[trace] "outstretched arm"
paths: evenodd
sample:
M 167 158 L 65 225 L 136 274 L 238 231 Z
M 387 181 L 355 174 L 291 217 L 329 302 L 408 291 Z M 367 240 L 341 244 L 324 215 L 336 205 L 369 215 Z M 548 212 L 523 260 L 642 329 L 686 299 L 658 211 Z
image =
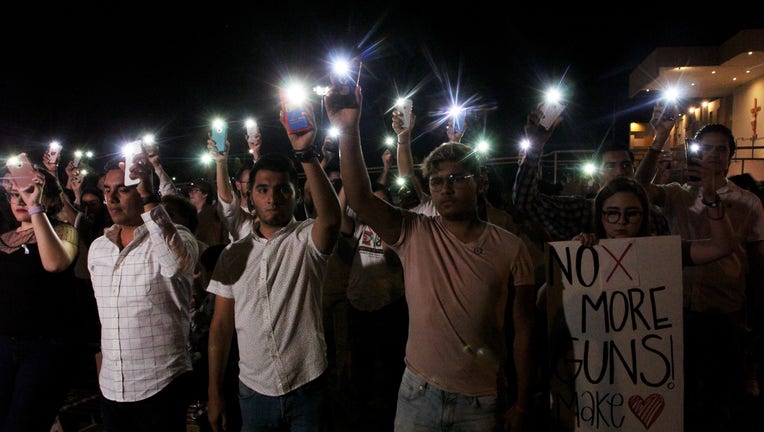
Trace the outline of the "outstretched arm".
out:
M 639 165 L 635 174 L 635 179 L 646 189 L 651 202 L 662 207 L 664 198 L 662 189 L 652 183 L 656 173 L 657 164 L 671 130 L 674 126 L 674 121 L 675 111 L 670 111 L 659 102 L 654 107 L 650 123 L 655 132 L 655 137 L 645 156 Z
M 370 180 L 361 149 L 359 124 L 361 111 L 360 107 L 362 100 L 361 89 L 359 85 L 356 89 L 356 96 L 359 108 L 338 108 L 334 102 L 332 92 L 325 96 L 325 106 L 331 123 L 340 130 L 340 160 L 343 183 L 349 206 L 355 211 L 359 218 L 367 223 L 387 244 L 392 244 L 398 241 L 401 228 L 401 214 L 399 210 L 373 194 Z

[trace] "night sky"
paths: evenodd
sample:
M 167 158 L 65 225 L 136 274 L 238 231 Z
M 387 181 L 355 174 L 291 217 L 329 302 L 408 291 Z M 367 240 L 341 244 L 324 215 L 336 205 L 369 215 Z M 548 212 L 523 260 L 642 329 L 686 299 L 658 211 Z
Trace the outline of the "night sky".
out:
M 614 125 L 617 139 L 627 140 L 625 125 L 636 116 L 649 115 L 644 105 L 627 98 L 628 75 L 656 46 L 718 45 L 742 29 L 761 27 L 746 18 L 724 19 L 714 14 L 712 23 L 679 22 L 647 16 L 557 16 L 510 14 L 472 2 L 458 9 L 446 6 L 398 5 L 394 2 L 310 3 L 284 2 L 264 8 L 261 1 L 230 7 L 219 3 L 168 11 L 135 3 L 91 9 L 62 7 L 21 11 L 0 29 L 4 58 L 0 82 L 0 148 L 3 154 L 22 150 L 39 156 L 51 139 L 60 139 L 69 153 L 75 148 L 94 149 L 99 157 L 92 165 L 98 167 L 118 150 L 119 144 L 148 132 L 156 133 L 168 173 L 186 177 L 203 148 L 212 116 L 228 118 L 232 153 L 245 153 L 243 118 L 251 115 L 259 121 L 266 151 L 285 151 L 290 146 L 278 119 L 278 87 L 285 76 L 294 75 L 314 84 L 328 84 L 329 58 L 333 52 L 354 52 L 365 61 L 361 81 L 364 92 L 362 140 L 369 166 L 378 166 L 384 136 L 392 134 L 389 111 L 396 95 L 414 91 L 414 110 L 418 117 L 414 153 L 421 156 L 447 138 L 437 113 L 450 104 L 452 94 L 474 106 L 463 141 L 472 142 L 485 134 L 492 144 L 494 156 L 516 156 L 516 141 L 529 110 L 540 101 L 541 92 L 549 83 L 562 82 L 570 101 L 566 119 L 550 145 L 560 148 L 595 148 Z M 321 109 L 318 97 L 313 95 L 317 112 Z M 436 18 L 445 13 L 450 19 Z

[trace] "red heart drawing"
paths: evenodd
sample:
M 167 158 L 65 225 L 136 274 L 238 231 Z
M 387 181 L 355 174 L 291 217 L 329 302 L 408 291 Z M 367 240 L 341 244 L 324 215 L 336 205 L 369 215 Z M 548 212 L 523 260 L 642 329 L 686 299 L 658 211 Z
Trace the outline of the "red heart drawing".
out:
M 644 426 L 648 430 L 661 414 L 665 407 L 665 401 L 662 395 L 656 393 L 650 395 L 645 399 L 638 395 L 631 396 L 628 401 L 629 408 Z

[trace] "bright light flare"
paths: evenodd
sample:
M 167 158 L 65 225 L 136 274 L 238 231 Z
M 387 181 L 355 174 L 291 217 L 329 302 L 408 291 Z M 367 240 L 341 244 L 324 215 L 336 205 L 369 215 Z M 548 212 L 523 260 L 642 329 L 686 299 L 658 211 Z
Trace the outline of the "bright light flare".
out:
M 298 105 L 302 105 L 306 101 L 308 97 L 305 85 L 295 82 L 288 85 L 284 90 L 284 96 L 285 100 L 293 104 Z
M 530 146 L 530 140 L 526 139 L 522 139 L 519 144 L 521 149 L 523 150 L 527 150 Z
M 340 130 L 336 127 L 330 127 L 328 131 L 328 136 L 332 138 L 336 138 L 339 137 L 340 133 Z
M 582 171 L 587 175 L 592 175 L 596 173 L 596 166 L 591 162 L 586 162 L 582 167 Z
M 250 118 L 249 118 L 245 120 L 245 126 L 246 128 L 250 128 L 255 127 L 256 123 L 254 119 Z
M 92 151 L 86 151 L 85 156 L 88 158 L 93 158 L 94 154 Z
M 477 143 L 476 148 L 477 152 L 485 154 L 489 151 L 490 147 L 489 143 L 485 140 L 481 140 Z
M 126 158 L 131 157 L 140 151 L 140 141 L 135 141 L 124 144 L 122 147 L 121 150 L 122 155 Z
M 397 177 L 395 180 L 396 185 L 400 187 L 405 186 L 407 181 L 405 177 Z
M 152 134 L 145 134 L 142 139 L 143 143 L 147 145 L 151 145 L 155 143 L 155 136 Z
M 562 91 L 556 87 L 552 87 L 547 89 L 544 95 L 545 102 L 550 103 L 559 103 L 562 99 Z
M 52 151 L 57 151 L 61 150 L 62 146 L 59 141 L 53 140 L 55 141 L 51 141 L 49 145 L 49 149 Z
M 667 88 L 663 91 L 662 96 L 662 98 L 668 102 L 672 103 L 677 101 L 681 96 L 681 92 L 679 88 L 677 87 L 672 87 L 674 86 Z
M 83 152 L 80 150 L 76 150 L 74 153 L 75 157 L 80 158 L 83 156 Z
M 389 147 L 393 147 L 395 144 L 396 140 L 394 137 L 388 136 L 385 139 L 385 145 Z
M 212 156 L 210 154 L 206 153 L 204 154 L 202 154 L 199 159 L 202 164 L 206 165 L 210 164 L 213 160 Z

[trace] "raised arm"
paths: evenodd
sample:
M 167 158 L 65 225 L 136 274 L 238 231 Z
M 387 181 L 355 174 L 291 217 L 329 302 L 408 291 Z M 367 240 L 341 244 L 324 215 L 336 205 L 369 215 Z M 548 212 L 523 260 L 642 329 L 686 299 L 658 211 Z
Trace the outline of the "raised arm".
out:
M 44 207 L 35 212 L 31 211 L 36 207 L 43 205 L 42 199 L 45 177 L 42 173 L 38 172 L 32 184 L 24 190 L 19 189 L 19 193 L 30 211 L 32 225 L 37 243 L 40 256 L 44 269 L 50 272 L 57 272 L 62 271 L 69 267 L 76 257 L 78 248 L 78 240 L 77 233 L 73 226 L 67 225 L 60 230 L 60 236 L 52 226 Z
M 561 120 L 559 117 L 549 132 L 538 126 L 541 111 L 537 108 L 529 114 L 525 128 L 525 135 L 529 144 L 525 150 L 519 165 L 513 187 L 513 204 L 523 215 L 545 227 L 555 237 L 561 239 L 568 239 L 581 232 L 583 228 L 588 226 L 589 218 L 591 211 L 591 203 L 582 196 L 554 196 L 541 193 L 538 189 L 538 172 L 540 159 L 543 152 L 543 147 Z
M 390 244 L 397 242 L 401 231 L 402 216 L 399 210 L 373 194 L 370 180 L 361 149 L 359 123 L 360 119 L 362 98 L 360 85 L 356 89 L 356 96 L 359 108 L 337 108 L 331 91 L 325 97 L 325 104 L 328 116 L 332 124 L 340 130 L 340 160 L 343 183 L 349 206 L 355 211 L 359 218 L 364 221 L 386 242 Z
M 329 253 L 335 248 L 341 223 L 341 216 L 340 205 L 336 194 L 324 170 L 317 159 L 313 146 L 313 142 L 316 133 L 315 126 L 313 130 L 298 134 L 287 134 L 296 155 L 305 154 L 310 157 L 298 156 L 306 177 L 306 185 L 310 190 L 315 212 L 315 220 L 311 233 L 313 241 L 317 249 L 323 253 Z M 315 125 L 315 118 L 312 108 L 308 104 L 305 108 L 308 113 L 311 124 Z M 286 113 L 282 112 L 281 121 L 286 130 Z
M 207 147 L 209 154 L 215 162 L 216 166 L 216 185 L 218 193 L 218 199 L 226 204 L 231 204 L 234 199 L 234 193 L 229 176 L 227 156 L 230 148 L 230 143 L 226 140 L 224 152 L 218 152 L 216 148 L 216 143 L 211 137 L 211 133 L 208 133 Z
M 656 173 L 657 164 L 666 143 L 669 137 L 675 121 L 676 109 L 669 109 L 659 102 L 654 107 L 650 122 L 655 132 L 654 139 L 645 156 L 638 166 L 635 175 L 635 179 L 646 189 L 651 202 L 662 207 L 664 198 L 662 189 L 652 183 Z
M 397 135 L 397 151 L 398 171 L 400 176 L 407 179 L 411 179 L 412 184 L 419 200 L 423 202 L 429 198 L 425 193 L 420 183 L 416 179 L 415 173 L 411 139 L 411 132 L 415 123 L 416 117 L 412 111 L 411 116 L 409 128 L 403 128 L 403 115 L 397 109 L 393 111 L 392 123 L 392 127 Z
M 159 180 L 159 185 L 158 189 L 161 196 L 178 194 L 177 190 L 170 176 L 164 169 L 161 163 L 160 156 L 157 148 L 154 148 L 148 155 L 148 160 L 152 165 Z

